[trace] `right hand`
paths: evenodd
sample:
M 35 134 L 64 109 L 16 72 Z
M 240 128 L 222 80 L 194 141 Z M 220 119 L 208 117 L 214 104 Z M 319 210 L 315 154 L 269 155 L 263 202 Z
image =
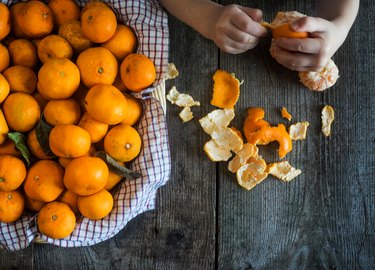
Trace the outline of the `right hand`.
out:
M 229 5 L 227 6 L 223 6 L 218 10 L 216 18 L 213 21 L 213 28 L 214 30 L 211 38 L 220 49 L 228 53 L 235 54 L 241 53 L 253 48 L 259 43 L 259 38 L 262 37 L 267 36 L 267 29 L 259 24 L 263 15 L 261 10 L 245 7 L 238 5 Z

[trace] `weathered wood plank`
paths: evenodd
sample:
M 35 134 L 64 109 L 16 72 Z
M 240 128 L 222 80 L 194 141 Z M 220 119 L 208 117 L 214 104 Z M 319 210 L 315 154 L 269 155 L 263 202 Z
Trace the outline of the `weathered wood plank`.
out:
M 239 103 L 236 108 L 238 116 L 234 122 L 237 127 L 241 127 L 246 114 L 245 109 L 252 106 L 260 106 L 266 109 L 266 118 L 272 123 L 288 123 L 280 118 L 279 109 L 285 105 L 294 117 L 292 122 L 306 120 L 310 122 L 307 140 L 294 143 L 294 150 L 286 158 L 293 165 L 302 169 L 303 174 L 289 184 L 278 182 L 271 177 L 248 193 L 236 184 L 235 176 L 230 174 L 223 163 L 220 170 L 218 213 L 220 222 L 218 226 L 218 269 L 366 269 L 375 264 L 375 258 L 371 247 L 374 243 L 374 161 L 375 157 L 374 128 L 374 108 L 375 100 L 370 90 L 375 86 L 370 74 L 375 68 L 373 44 L 375 38 L 359 28 L 370 29 L 370 17 L 374 15 L 374 4 L 366 3 L 361 9 L 359 17 L 347 41 L 334 58 L 340 69 L 341 77 L 335 87 L 323 93 L 312 93 L 299 84 L 296 72 L 289 71 L 276 63 L 269 55 L 268 50 L 269 44 L 264 40 L 257 49 L 239 56 L 221 54 L 221 68 L 235 73 L 244 82 Z M 297 10 L 310 14 L 314 11 L 309 1 L 281 1 L 265 3 L 261 1 L 252 1 L 253 6 L 263 9 L 266 19 L 271 20 L 277 10 Z M 335 108 L 337 117 L 331 138 L 324 138 L 320 131 L 320 111 L 325 104 L 330 104 Z M 272 146 L 270 151 L 262 148 L 262 154 L 268 162 L 278 160 L 275 152 L 276 146 Z M 249 1 L 239 1 L 240 4 L 249 4 Z

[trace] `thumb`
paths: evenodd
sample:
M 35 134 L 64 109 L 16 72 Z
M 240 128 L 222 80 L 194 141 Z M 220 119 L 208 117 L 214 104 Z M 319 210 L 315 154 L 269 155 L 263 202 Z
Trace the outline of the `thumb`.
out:
M 321 18 L 305 16 L 291 23 L 291 27 L 294 31 L 299 32 L 307 32 L 311 33 L 316 32 L 325 32 L 327 29 L 327 21 Z
M 263 12 L 261 10 L 247 7 L 240 6 L 240 9 L 245 13 L 252 18 L 253 21 L 260 22 L 262 20 L 263 16 Z

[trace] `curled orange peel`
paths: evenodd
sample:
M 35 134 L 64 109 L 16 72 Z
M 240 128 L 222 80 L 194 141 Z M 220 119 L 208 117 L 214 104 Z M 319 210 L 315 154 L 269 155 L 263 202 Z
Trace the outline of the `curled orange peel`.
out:
M 234 107 L 238 100 L 240 91 L 240 83 L 238 79 L 233 75 L 225 71 L 221 70 L 217 70 L 213 77 L 214 84 L 213 89 L 213 96 L 211 102 L 211 104 L 217 107 L 222 108 L 226 108 L 230 109 Z
M 245 137 L 248 142 L 251 137 L 251 134 L 258 131 L 262 129 L 263 128 L 268 127 L 271 125 L 265 120 L 263 120 L 265 113 L 263 109 L 261 108 L 249 108 L 248 110 L 248 114 L 244 122 L 244 126 L 243 128 Z M 260 141 L 259 144 L 263 144 Z
M 300 32 L 294 31 L 291 27 L 289 23 L 285 23 L 278 25 L 274 25 L 267 22 L 261 22 L 260 24 L 265 27 L 271 30 L 273 38 L 281 37 L 294 38 L 307 38 L 308 36 L 308 32 Z
M 282 124 L 277 125 L 279 126 L 273 127 L 265 127 L 251 134 L 249 139 L 248 140 L 249 143 L 257 145 L 258 144 L 267 144 L 276 140 L 279 144 L 278 154 L 280 158 L 284 158 L 288 152 L 289 153 L 292 149 L 292 141 L 284 125 Z

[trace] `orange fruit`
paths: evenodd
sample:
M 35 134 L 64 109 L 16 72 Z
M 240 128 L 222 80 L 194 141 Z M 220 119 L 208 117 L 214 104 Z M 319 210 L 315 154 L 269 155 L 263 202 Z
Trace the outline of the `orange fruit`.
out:
M 73 54 L 73 50 L 69 42 L 62 37 L 58 35 L 48 35 L 41 40 L 38 46 L 38 56 L 42 63 L 45 63 L 52 58 L 66 58 L 71 59 L 71 58 Z
M 9 84 L 12 91 L 22 92 L 30 94 L 36 89 L 37 82 L 37 78 L 36 75 L 33 70 L 27 67 L 19 65 L 15 65 L 8 68 L 3 72 L 3 75 L 7 80 Z
M 35 200 L 29 197 L 25 194 L 24 193 L 25 204 L 25 208 L 29 210 L 30 211 L 35 212 L 39 212 L 42 207 L 47 203 L 41 201 Z
M 0 72 L 2 72 L 9 66 L 10 62 L 10 58 L 8 49 L 3 45 L 0 42 Z
M 26 169 L 25 165 L 22 160 L 16 157 L 9 155 L 0 155 L 0 191 L 9 191 L 14 190 L 21 186 L 21 185 L 25 179 L 26 175 Z
M 16 190 L 12 191 L 0 191 L 0 222 L 8 223 L 13 222 L 20 218 L 24 210 L 24 204 L 25 206 L 24 198 L 20 192 Z
M 47 35 L 52 31 L 53 27 L 53 15 L 50 9 L 43 2 L 37 1 L 29 1 L 20 7 L 19 13 L 17 17 L 17 21 L 19 26 L 21 30 L 27 37 L 32 38 L 38 38 L 43 37 Z
M 272 34 L 273 38 L 281 37 L 294 38 L 306 38 L 308 37 L 308 33 L 306 32 L 297 32 L 293 30 L 292 29 L 288 23 L 284 23 L 284 24 L 279 25 L 272 28 Z
M 14 130 L 20 132 L 26 132 L 31 130 L 36 125 L 40 118 L 40 109 L 38 104 L 34 98 L 30 95 L 25 93 L 17 92 L 8 96 L 4 102 L 3 107 L 4 114 L 7 122 L 9 126 Z
M 89 115 L 97 121 L 111 125 L 117 124 L 121 122 L 125 116 L 127 107 L 127 101 L 123 94 L 115 87 L 111 85 L 99 84 L 92 87 L 87 94 L 85 100 L 85 107 Z
M 79 121 L 81 114 L 81 110 L 79 105 L 77 101 L 72 98 L 68 98 L 70 99 L 50 100 L 46 105 L 44 111 L 44 117 L 47 123 L 53 126 L 60 124 L 75 124 Z
M 108 124 L 103 123 L 98 121 L 93 118 L 86 112 L 82 115 L 82 116 L 78 124 L 78 126 L 82 127 L 84 129 L 90 134 L 91 142 L 94 143 L 98 142 L 102 139 L 103 139 L 106 134 L 108 130 Z
M 110 213 L 113 208 L 113 203 L 114 203 L 112 195 L 106 190 L 104 189 L 96 193 L 88 196 L 79 196 L 77 202 L 78 208 L 82 215 L 90 219 L 95 220 L 103 219 L 105 217 Z
M 109 171 L 108 167 L 105 162 L 101 159 L 97 157 L 80 157 L 72 160 L 65 170 L 64 179 L 64 183 L 67 189 L 79 195 L 83 196 L 87 196 L 95 193 L 99 191 L 104 188 L 107 182 Z
M 19 2 L 14 4 L 10 7 L 11 19 L 11 31 L 14 36 L 18 38 L 22 38 L 26 37 L 26 36 L 21 29 L 19 25 L 20 12 L 21 8 L 25 5 L 25 2 Z
M 0 40 L 1 40 L 6 37 L 9 33 L 11 29 L 11 17 L 9 8 L 6 5 L 2 3 L 0 3 Z
M 10 86 L 8 82 L 4 76 L 0 73 L 0 103 L 2 103 L 6 98 L 9 94 L 10 90 Z
M 69 124 L 62 124 L 56 126 L 51 130 L 49 138 L 49 142 L 51 150 L 57 157 L 72 158 L 79 157 L 84 155 L 88 152 L 90 148 L 91 142 L 90 136 L 88 132 L 82 128 L 75 125 Z
M 35 129 L 34 129 L 28 133 L 27 138 L 27 145 L 32 155 L 39 159 L 52 159 L 52 157 L 47 155 L 44 151 L 37 138 Z
M 108 7 L 104 7 L 97 5 L 98 6 L 93 6 L 86 9 L 81 13 L 82 30 L 85 36 L 93 42 L 96 43 L 102 43 L 108 41 L 114 34 L 116 30 L 117 24 L 117 20 L 115 15 L 113 11 Z
M 67 203 L 65 204 L 69 205 L 73 212 L 77 215 L 79 214 L 78 206 L 77 205 L 78 195 L 67 189 L 60 195 L 60 196 L 58 200 L 60 202 Z
M 118 70 L 118 63 L 116 59 L 113 55 L 108 49 L 100 47 L 93 47 L 95 48 L 90 48 L 82 52 L 78 57 L 76 63 L 80 71 L 82 83 L 86 86 L 91 87 L 97 84 L 112 84 L 116 77 Z
M 63 192 L 64 188 L 63 179 L 64 171 L 62 167 L 56 162 L 51 160 L 40 160 L 33 164 L 29 169 L 27 173 L 26 179 L 24 183 L 24 190 L 27 195 L 31 198 L 35 200 L 46 202 L 50 202 L 56 200 L 61 193 Z
M 80 8 L 78 4 L 75 1 L 71 0 L 51 0 L 48 2 L 48 6 L 51 10 L 54 18 L 54 24 L 57 29 L 67 20 L 76 19 L 78 20 L 80 17 Z
M 1 145 L 7 140 L 8 136 L 9 128 L 4 115 L 0 107 L 0 145 Z
M 137 39 L 135 34 L 133 30 L 128 26 L 122 24 L 118 24 L 115 32 L 113 36 L 106 42 L 101 45 L 103 47 L 107 48 L 116 58 L 119 62 L 122 62 L 126 56 L 132 53 L 134 53 L 137 45 Z
M 11 60 L 14 66 L 15 65 L 19 65 L 27 67 L 31 69 L 35 68 L 38 62 L 38 57 L 35 45 L 30 41 L 25 39 L 17 39 L 13 41 L 12 41 L 9 46 L 8 48 Z
M 74 53 L 78 54 L 91 47 L 92 46 L 92 42 L 84 36 L 84 35 L 82 31 L 81 21 L 77 20 L 72 19 L 72 20 L 65 21 L 60 27 L 58 31 L 58 34 L 64 38 L 69 42 L 73 49 Z
M 75 227 L 76 223 L 76 218 L 74 213 L 71 209 L 66 203 L 58 202 L 51 202 L 43 206 L 39 212 L 37 219 L 37 223 L 39 231 L 49 237 L 55 239 L 59 239 L 64 238 L 70 235 L 73 231 Z
M 127 103 L 128 106 L 127 107 L 126 113 L 124 119 L 120 122 L 123 124 L 127 124 L 132 126 L 138 122 L 142 115 L 143 110 L 141 102 L 137 100 L 129 95 L 126 95 Z
M 109 191 L 115 187 L 123 178 L 123 177 L 111 171 L 109 171 L 109 174 L 106 186 L 104 188 Z M 119 165 L 124 166 L 124 162 L 118 162 Z
M 105 9 L 106 8 L 110 9 L 110 8 L 106 3 L 101 1 L 102 0 L 90 0 L 87 4 L 82 7 L 81 14 L 82 16 L 82 13 L 88 10 L 89 8 L 98 7 Z
M 106 135 L 104 139 L 104 148 L 107 153 L 113 158 L 118 161 L 127 162 L 132 160 L 140 153 L 142 143 L 141 138 L 139 134 L 136 129 L 135 129 L 129 125 L 123 124 L 119 124 L 111 129 Z
M 79 85 L 80 81 L 80 73 L 78 68 L 73 62 L 66 58 L 52 58 L 42 66 L 38 73 L 38 81 L 37 88 L 42 96 L 48 99 L 64 99 L 68 98 L 75 92 Z
M 127 56 L 121 64 L 120 68 L 121 78 L 126 88 L 130 90 L 135 92 L 139 92 L 144 89 L 152 85 L 155 80 L 156 76 L 156 69 L 154 64 L 151 59 L 144 55 L 135 53 Z
M 10 139 L 6 139 L 1 145 L 0 143 L 0 155 L 11 155 L 16 157 L 20 157 L 22 156 L 20 152 L 16 147 L 15 143 L 11 140 Z

